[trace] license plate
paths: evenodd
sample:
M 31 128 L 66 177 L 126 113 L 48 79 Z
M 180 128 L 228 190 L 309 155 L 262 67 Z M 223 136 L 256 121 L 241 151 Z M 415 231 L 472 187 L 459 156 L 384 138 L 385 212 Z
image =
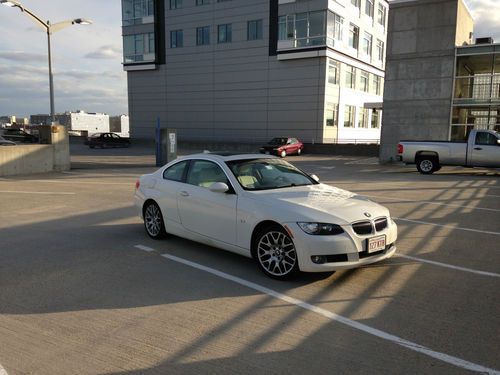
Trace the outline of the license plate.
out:
M 378 252 L 376 251 L 384 250 L 386 246 L 386 236 L 384 235 L 380 235 L 382 236 L 373 237 L 367 240 L 367 252 L 369 253 Z

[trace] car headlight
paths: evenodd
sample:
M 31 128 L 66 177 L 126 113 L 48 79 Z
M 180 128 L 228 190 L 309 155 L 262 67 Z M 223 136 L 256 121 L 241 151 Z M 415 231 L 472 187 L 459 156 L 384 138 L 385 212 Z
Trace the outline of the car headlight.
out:
M 335 224 L 322 223 L 306 222 L 298 222 L 299 227 L 306 233 L 312 235 L 337 235 L 343 233 L 344 231 L 339 225 Z

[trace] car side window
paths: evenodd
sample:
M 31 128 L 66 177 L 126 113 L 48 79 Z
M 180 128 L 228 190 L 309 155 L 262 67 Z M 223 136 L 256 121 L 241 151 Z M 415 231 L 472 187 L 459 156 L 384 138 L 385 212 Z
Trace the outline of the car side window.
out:
M 115 134 L 111 134 L 111 137 L 115 139 L 121 138 L 119 136 Z
M 214 163 L 209 161 L 203 160 L 197 160 L 192 163 L 187 176 L 186 182 L 189 184 L 206 188 L 210 187 L 213 183 L 220 182 L 226 183 L 229 187 L 229 182 L 224 172 L 221 167 Z
M 497 145 L 497 139 L 493 134 L 485 132 L 479 132 L 476 134 L 476 138 L 475 143 L 478 145 Z
M 166 169 L 163 173 L 163 178 L 167 180 L 177 181 L 178 182 L 182 182 L 184 177 L 185 170 L 188 164 L 188 161 L 183 161 L 173 165 Z

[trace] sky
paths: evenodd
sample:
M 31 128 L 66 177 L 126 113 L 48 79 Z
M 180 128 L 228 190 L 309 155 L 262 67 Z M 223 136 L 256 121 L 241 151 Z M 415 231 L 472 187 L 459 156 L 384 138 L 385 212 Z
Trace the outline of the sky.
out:
M 92 25 L 73 25 L 52 35 L 52 47 L 55 101 L 56 112 L 83 110 L 90 112 L 102 112 L 112 115 L 127 114 L 127 98 L 126 75 L 122 68 L 121 7 L 121 0 L 20 0 L 23 5 L 45 20 L 55 23 L 76 18 L 87 18 L 93 21 Z M 27 117 L 31 114 L 49 113 L 49 101 L 47 47 L 47 39 L 44 32 L 16 8 L 0 6 L 0 116 L 9 115 Z M 500 43 L 500 0 L 465 0 L 473 14 L 475 25 L 474 33 L 475 37 L 490 36 Z

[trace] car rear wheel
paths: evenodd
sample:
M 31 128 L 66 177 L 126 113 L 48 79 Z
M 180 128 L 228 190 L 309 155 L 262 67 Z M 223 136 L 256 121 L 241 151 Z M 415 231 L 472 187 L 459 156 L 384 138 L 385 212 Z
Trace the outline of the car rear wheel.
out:
M 286 151 L 287 150 L 282 150 L 280 153 L 280 157 L 283 158 L 285 158 L 287 154 Z
M 161 211 L 159 207 L 156 203 L 151 201 L 151 202 L 146 203 L 143 214 L 144 218 L 144 225 L 147 233 L 151 238 L 156 239 L 160 239 L 165 237 L 166 233 L 163 218 Z
M 272 278 L 283 280 L 288 279 L 299 272 L 297 253 L 292 239 L 284 229 L 277 225 L 273 225 L 265 228 L 256 234 L 253 249 L 253 256 L 261 270 L 267 275 Z
M 420 156 L 416 161 L 417 170 L 422 174 L 431 174 L 440 169 L 440 167 L 436 157 L 432 156 Z

